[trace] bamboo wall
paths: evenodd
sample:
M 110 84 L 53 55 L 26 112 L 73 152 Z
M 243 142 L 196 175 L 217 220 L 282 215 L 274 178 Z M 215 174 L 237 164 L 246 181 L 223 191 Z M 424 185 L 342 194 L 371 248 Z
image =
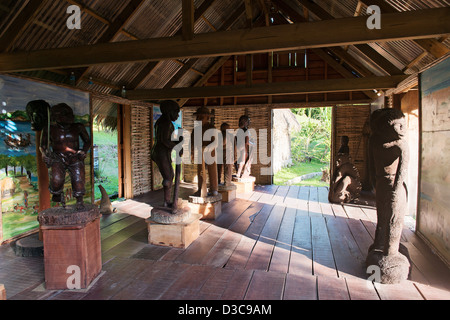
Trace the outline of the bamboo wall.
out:
M 260 163 L 260 152 L 267 152 L 267 156 L 271 157 L 271 109 L 267 106 L 266 106 L 248 108 L 242 107 L 209 107 L 210 111 L 214 114 L 212 120 L 217 130 L 219 130 L 222 123 L 228 123 L 232 129 L 238 129 L 239 118 L 243 115 L 247 115 L 250 117 L 251 121 L 250 129 L 254 129 L 258 133 L 260 129 L 267 129 L 267 142 L 262 149 L 258 144 L 255 161 L 253 162 L 251 175 L 255 177 L 257 184 L 272 184 L 272 176 L 270 175 L 261 174 L 262 168 L 270 168 L 270 164 L 268 165 Z M 193 132 L 195 118 L 194 113 L 197 108 L 187 107 L 183 109 L 183 129 Z M 196 165 L 183 164 L 184 181 L 188 182 L 192 182 L 196 181 L 197 173 Z M 259 143 L 259 137 L 254 137 L 254 140 Z
M 152 144 L 151 138 L 152 118 L 152 110 L 148 107 L 132 106 L 131 113 L 131 148 L 132 158 L 131 156 L 132 165 L 133 195 L 136 196 L 152 191 L 152 172 L 151 168 L 152 162 L 150 155 Z

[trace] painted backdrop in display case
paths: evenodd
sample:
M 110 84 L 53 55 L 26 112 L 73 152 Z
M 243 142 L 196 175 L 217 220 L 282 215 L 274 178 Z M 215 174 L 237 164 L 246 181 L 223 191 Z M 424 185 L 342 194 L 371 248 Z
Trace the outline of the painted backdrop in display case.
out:
M 34 229 L 38 227 L 37 217 L 39 206 L 38 179 L 37 172 L 36 145 L 40 143 L 36 138 L 36 132 L 32 131 L 30 120 L 26 112 L 26 107 L 29 102 L 35 100 L 44 100 L 52 106 L 61 103 L 66 103 L 73 109 L 75 116 L 75 122 L 83 123 L 90 134 L 90 97 L 88 93 L 48 84 L 15 77 L 0 75 L 0 175 L 3 240 L 9 239 Z M 91 152 L 86 159 L 86 193 L 85 202 L 91 203 L 92 186 L 91 181 Z M 66 174 L 66 184 L 64 188 L 67 204 L 74 204 L 76 199 L 72 199 L 70 179 Z

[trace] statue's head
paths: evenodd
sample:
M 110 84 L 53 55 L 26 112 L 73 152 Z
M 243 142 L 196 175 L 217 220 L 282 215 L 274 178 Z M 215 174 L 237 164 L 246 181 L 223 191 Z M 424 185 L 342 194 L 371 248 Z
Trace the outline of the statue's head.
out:
M 349 137 L 347 136 L 342 136 L 341 139 L 341 144 L 345 146 L 347 146 L 349 143 Z
M 56 105 L 52 107 L 51 112 L 51 119 L 56 122 L 62 124 L 69 124 L 74 123 L 75 119 L 75 117 L 73 111 L 71 107 L 64 103 L 62 103 Z
M 221 133 L 222 132 L 227 132 L 225 131 L 231 129 L 231 126 L 227 123 L 223 123 L 220 128 Z
M 400 110 L 396 109 L 390 109 L 379 109 L 373 112 L 371 118 L 371 129 L 372 133 L 386 138 L 387 141 L 398 140 L 406 135 L 406 121 L 405 116 Z
M 246 115 L 242 116 L 241 116 L 239 120 L 239 127 L 241 128 L 245 127 L 243 128 L 247 128 L 249 127 L 251 122 L 250 117 L 249 117 Z
M 210 120 L 212 116 L 212 115 L 208 108 L 204 107 L 201 107 L 197 109 L 197 111 L 193 114 L 196 116 L 196 120 L 199 121 L 200 121 L 204 124 L 208 123 Z
M 35 100 L 29 102 L 26 107 L 26 111 L 31 122 L 31 129 L 34 131 L 41 131 L 47 126 L 48 122 L 48 110 L 50 109 L 50 105 L 46 101 L 42 100 Z
M 166 100 L 161 102 L 160 107 L 161 112 L 163 115 L 167 115 L 171 121 L 175 121 L 178 119 L 180 110 L 178 103 L 172 100 Z

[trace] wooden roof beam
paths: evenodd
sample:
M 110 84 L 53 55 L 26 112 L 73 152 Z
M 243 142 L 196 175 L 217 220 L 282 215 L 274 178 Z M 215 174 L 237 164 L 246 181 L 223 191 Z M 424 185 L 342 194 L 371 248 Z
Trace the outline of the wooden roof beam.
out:
M 206 98 L 244 96 L 261 96 L 274 95 L 297 94 L 321 93 L 354 91 L 379 90 L 385 90 L 394 88 L 402 81 L 409 76 L 404 75 L 402 76 L 375 77 L 344 79 L 316 80 L 289 82 L 278 82 L 259 84 L 254 84 L 251 86 L 242 85 L 230 86 L 212 86 L 181 88 L 159 89 L 144 89 L 129 91 L 127 93 L 127 98 L 133 100 L 153 100 L 176 99 Z
M 443 44 L 437 40 L 432 38 L 427 39 L 418 39 L 413 41 L 418 45 L 425 51 L 431 54 L 437 58 L 439 58 L 450 52 L 450 49 Z M 371 5 L 376 5 L 380 7 L 381 13 L 394 13 L 398 11 L 388 3 L 382 0 L 359 0 L 368 6 Z
M 127 88 L 131 89 L 131 90 L 136 88 L 141 84 L 142 84 L 156 67 L 159 63 L 159 61 L 149 61 L 143 68 L 139 73 L 133 80 L 132 82 L 127 85 Z M 215 0 L 205 0 L 202 4 L 198 9 L 194 11 L 194 26 L 203 15 L 211 6 Z M 182 31 L 182 29 L 178 29 L 175 35 L 179 35 Z
M 0 39 L 0 52 L 6 52 L 10 50 L 14 43 L 19 37 L 34 20 L 37 15 L 40 11 L 49 1 L 47 0 L 30 0 L 27 4 L 23 6 L 12 21 L 6 28 L 3 33 Z
M 183 40 L 192 40 L 194 36 L 194 27 L 195 23 L 194 14 L 195 11 L 194 0 L 182 0 L 182 36 Z
M 289 50 L 338 46 L 344 46 L 348 44 L 359 44 L 382 41 L 436 37 L 450 33 L 450 22 L 447 18 L 450 14 L 450 8 L 446 7 L 383 15 L 383 29 L 368 30 L 366 26 L 366 17 L 357 17 L 311 22 L 299 24 L 284 25 L 198 34 L 191 41 L 185 41 L 179 36 L 132 41 L 98 44 L 68 48 L 51 49 L 28 52 L 4 53 L 0 55 L 0 72 L 10 72 L 109 64 L 182 58 L 207 57 Z

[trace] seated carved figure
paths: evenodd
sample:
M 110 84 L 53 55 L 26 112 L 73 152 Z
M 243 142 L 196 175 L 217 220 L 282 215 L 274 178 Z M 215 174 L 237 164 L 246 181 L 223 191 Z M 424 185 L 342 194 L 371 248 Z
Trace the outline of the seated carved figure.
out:
M 381 283 L 397 283 L 407 278 L 410 264 L 406 256 L 399 252 L 400 246 L 400 239 L 403 227 L 404 216 L 407 210 L 407 190 L 405 180 L 407 174 L 406 169 L 408 165 L 408 149 L 405 120 L 403 113 L 396 109 L 378 109 L 371 116 L 371 129 L 372 133 L 369 140 L 369 155 L 371 180 L 375 184 L 377 215 L 377 224 L 374 242 L 369 249 L 369 253 L 366 261 L 367 265 L 377 265 L 381 271 Z
M 335 172 L 331 181 L 329 193 L 329 201 L 333 203 L 349 203 L 356 200 L 359 197 L 361 189 L 360 175 L 356 167 L 352 164 L 349 154 L 342 153 L 337 155 Z
M 358 170 L 351 161 L 349 148 L 348 144 L 349 140 L 348 136 L 341 136 L 341 145 L 336 158 L 336 167 L 332 178 L 330 182 L 329 201 L 333 203 L 349 203 L 356 200 L 359 197 L 362 187 L 360 180 L 360 175 Z

